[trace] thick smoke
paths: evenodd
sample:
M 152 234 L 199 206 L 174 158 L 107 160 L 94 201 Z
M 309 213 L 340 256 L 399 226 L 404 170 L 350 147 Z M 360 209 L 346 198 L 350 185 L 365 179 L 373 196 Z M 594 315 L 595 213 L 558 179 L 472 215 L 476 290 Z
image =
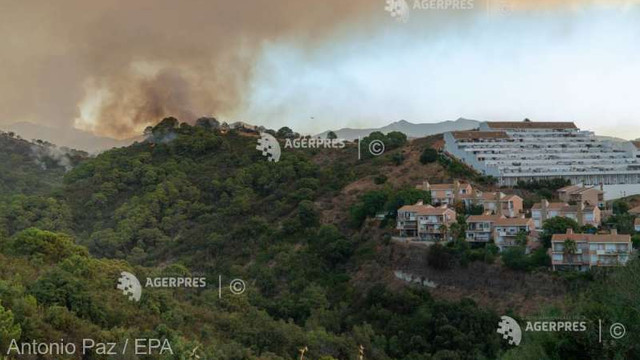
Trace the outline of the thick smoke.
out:
M 283 42 L 311 51 L 318 42 L 339 41 L 354 34 L 369 34 L 393 23 L 384 9 L 385 0 L 195 0 L 178 2 L 174 0 L 36 1 L 0 0 L 0 46 L 3 50 L 0 59 L 0 122 L 30 121 L 63 127 L 73 126 L 102 135 L 123 138 L 139 135 L 146 126 L 165 116 L 175 116 L 184 121 L 193 121 L 197 116 L 213 114 L 219 117 L 231 117 L 243 107 L 256 70 L 256 59 L 266 45 Z M 594 1 L 475 0 L 476 7 L 481 10 L 487 2 L 505 2 L 519 9 L 538 3 L 554 6 L 565 2 L 574 6 Z M 411 25 L 428 24 L 427 19 L 416 18 Z M 411 7 L 415 0 L 407 0 Z
M 0 115 L 4 122 L 24 120 L 74 126 L 100 134 L 120 138 L 139 135 L 144 127 L 169 114 L 188 122 L 203 114 L 230 115 L 242 105 L 243 96 L 252 75 L 254 61 L 263 44 L 283 39 L 300 42 L 301 46 L 307 46 L 340 28 L 344 23 L 359 22 L 359 17 L 370 17 L 372 10 L 384 17 L 383 4 L 368 0 L 333 0 L 311 1 L 287 0 L 256 0 L 248 1 L 210 0 L 178 2 L 171 0 L 156 0 L 64 1 L 58 2 L 40 1 L 18 2 L 0 0 L 0 14 L 12 14 L 11 18 L 0 15 L 0 43 L 8 56 L 0 61 L 0 78 L 5 78 L 0 85 Z

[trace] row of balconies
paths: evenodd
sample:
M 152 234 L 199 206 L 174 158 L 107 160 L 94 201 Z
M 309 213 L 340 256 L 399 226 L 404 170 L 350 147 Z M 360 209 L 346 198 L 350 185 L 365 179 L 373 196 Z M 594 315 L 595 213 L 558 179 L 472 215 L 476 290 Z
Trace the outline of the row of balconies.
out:
M 624 153 L 611 151 L 593 150 L 569 151 L 565 150 L 551 151 L 547 149 L 542 150 L 536 149 L 515 149 L 511 148 L 497 149 L 462 148 L 462 150 L 468 153 L 472 153 L 478 155 L 484 155 L 484 157 L 491 158 L 509 160 L 521 159 L 525 160 L 528 159 L 537 160 L 553 158 L 554 159 L 591 159 L 606 158 L 633 159 L 628 153 Z
M 537 168 L 533 169 L 511 168 L 502 167 L 498 169 L 504 177 L 510 174 L 518 174 L 521 176 L 543 176 L 545 175 L 550 176 L 583 175 L 587 175 L 591 174 L 596 175 L 636 175 L 640 174 L 640 169 L 636 170 L 632 170 L 628 169 L 624 170 L 620 169 L 610 169 L 598 167 L 586 168 L 579 169 L 573 168 L 565 169 Z

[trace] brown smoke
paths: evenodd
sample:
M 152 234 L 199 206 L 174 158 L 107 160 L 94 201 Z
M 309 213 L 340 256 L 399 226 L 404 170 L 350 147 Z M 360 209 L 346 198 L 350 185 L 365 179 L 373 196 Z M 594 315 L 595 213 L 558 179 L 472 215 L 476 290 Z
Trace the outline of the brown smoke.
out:
M 230 114 L 241 105 L 248 81 L 252 75 L 254 61 L 263 44 L 285 38 L 305 44 L 311 44 L 342 24 L 371 14 L 373 7 L 383 16 L 383 3 L 367 0 L 323 0 L 311 1 L 289 0 L 194 0 L 186 1 L 164 0 L 137 0 L 34 2 L 15 2 L 0 0 L 0 14 L 10 14 L 10 18 L 0 15 L 0 45 L 9 50 L 9 57 L 0 60 L 5 70 L 0 70 L 0 102 L 2 122 L 23 120 L 46 121 L 68 125 L 74 121 L 76 126 L 99 134 L 122 138 L 138 134 L 143 127 L 171 114 L 187 122 L 206 114 Z
M 242 105 L 251 79 L 255 74 L 255 60 L 264 45 L 281 41 L 293 42 L 311 50 L 317 41 L 338 40 L 352 31 L 366 32 L 368 27 L 379 29 L 392 23 L 384 10 L 385 0 L 113 0 L 91 1 L 71 0 L 49 1 L 22 1 L 0 0 L 0 116 L 0 121 L 6 123 L 25 120 L 61 126 L 75 126 L 98 134 L 121 138 L 138 135 L 144 127 L 170 114 L 188 122 L 201 115 L 232 116 Z M 526 8 L 533 4 L 556 6 L 563 3 L 575 4 L 593 2 L 572 0 L 485 0 L 511 3 L 516 8 Z

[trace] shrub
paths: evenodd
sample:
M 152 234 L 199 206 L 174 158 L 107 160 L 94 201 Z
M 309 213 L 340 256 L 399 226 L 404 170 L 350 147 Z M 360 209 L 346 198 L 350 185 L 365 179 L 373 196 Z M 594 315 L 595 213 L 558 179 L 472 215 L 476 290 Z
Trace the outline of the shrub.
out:
M 420 157 L 420 161 L 422 164 L 426 164 L 436 162 L 438 159 L 438 151 L 432 148 L 426 148 L 422 153 Z
M 435 269 L 440 270 L 447 270 L 451 268 L 453 264 L 454 258 L 452 250 L 445 247 L 439 244 L 435 244 L 430 246 L 427 253 L 427 261 L 429 266 Z
M 374 183 L 377 185 L 380 185 L 385 183 L 387 180 L 388 179 L 386 175 L 382 174 L 378 174 L 374 179 Z
M 515 246 L 505 249 L 502 253 L 502 260 L 505 266 L 511 269 L 516 270 L 525 271 L 529 269 L 529 262 L 525 253 L 525 247 L 521 246 Z

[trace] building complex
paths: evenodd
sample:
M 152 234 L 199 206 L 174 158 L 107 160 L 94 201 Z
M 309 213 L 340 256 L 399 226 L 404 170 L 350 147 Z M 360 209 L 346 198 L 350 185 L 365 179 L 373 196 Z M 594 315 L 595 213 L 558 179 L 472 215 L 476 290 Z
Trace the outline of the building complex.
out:
M 461 160 L 483 174 L 497 178 L 500 185 L 507 186 L 514 186 L 520 181 L 527 181 L 563 178 L 570 180 L 572 184 L 599 185 L 628 184 L 640 184 L 640 151 L 634 142 L 619 142 L 597 138 L 593 132 L 580 130 L 573 122 L 534 122 L 526 120 L 521 122 L 487 122 L 481 123 L 478 131 L 458 131 L 445 133 L 445 152 Z
M 453 206 L 457 203 L 461 203 L 468 209 L 474 206 L 481 206 L 484 210 L 492 213 L 509 217 L 519 217 L 523 212 L 523 199 L 515 194 L 507 195 L 501 192 L 483 192 L 475 189 L 468 183 L 457 181 L 446 184 L 431 184 L 427 181 L 415 187 L 422 190 L 429 191 L 431 196 L 431 204 L 435 206 L 446 205 Z

